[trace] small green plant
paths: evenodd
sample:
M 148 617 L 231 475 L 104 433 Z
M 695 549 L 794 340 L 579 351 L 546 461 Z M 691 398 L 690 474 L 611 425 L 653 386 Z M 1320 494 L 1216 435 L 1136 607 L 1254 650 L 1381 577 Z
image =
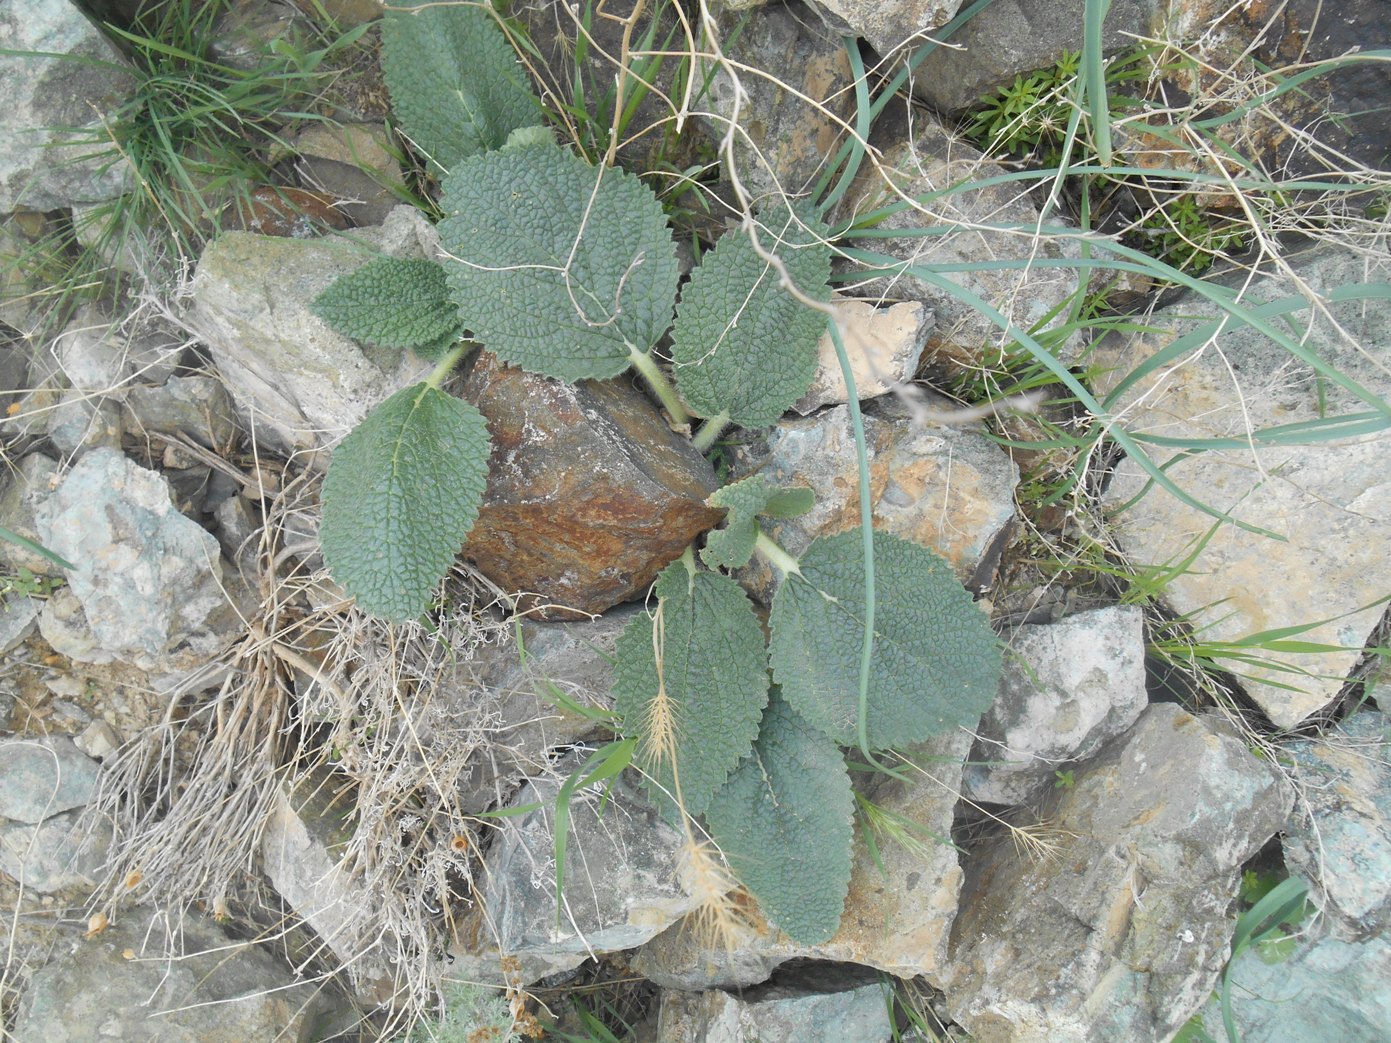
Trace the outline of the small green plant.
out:
M 1054 788 L 1059 789 L 1071 790 L 1075 784 L 1075 777 L 1073 768 L 1064 770 L 1054 770 L 1055 779 Z
M 377 260 L 332 284 L 315 302 L 315 312 L 339 332 L 385 347 L 411 349 L 438 362 L 430 377 L 379 405 L 337 448 L 323 487 L 321 541 L 326 564 L 363 610 L 397 622 L 420 616 L 472 527 L 483 493 L 489 454 L 486 425 L 477 410 L 440 389 L 465 349 L 465 333 L 510 364 L 565 381 L 612 378 L 632 368 L 648 382 L 677 426 L 701 422 L 692 444 L 707 451 L 730 424 L 753 428 L 772 424 L 803 394 L 813 379 L 831 268 L 827 231 L 809 206 L 773 204 L 708 250 L 680 293 L 674 239 L 661 205 L 649 186 L 619 168 L 592 165 L 535 124 L 540 108 L 520 81 L 492 11 L 474 5 L 389 9 L 383 30 L 383 70 L 402 125 L 442 177 L 441 263 Z M 973 723 L 995 695 L 1001 659 L 994 634 L 944 561 L 923 547 L 869 529 L 816 540 L 796 559 L 767 537 L 758 520 L 809 510 L 810 491 L 770 489 L 757 475 L 718 491 L 709 502 L 727 510 L 726 527 L 664 569 L 655 584 L 656 610 L 632 622 L 619 641 L 614 697 L 624 739 L 601 750 L 562 789 L 556 816 L 557 863 L 562 866 L 568 822 L 560 807 L 574 787 L 602 781 L 636 761 L 667 816 L 686 824 L 692 850 L 700 848 L 688 823 L 700 815 L 734 872 L 779 926 L 801 942 L 825 940 L 837 930 L 850 878 L 853 798 L 842 746 L 857 746 L 865 755 Z M 724 571 L 744 566 L 757 552 L 782 575 L 765 636 L 749 597 Z M 674 386 L 651 353 L 669 332 Z
M 47 598 L 65 582 L 61 577 L 38 576 L 26 567 L 20 567 L 12 574 L 0 574 L 0 597 L 10 596 Z
M 1216 256 L 1229 250 L 1239 251 L 1245 247 L 1245 238 L 1239 224 L 1216 217 L 1201 207 L 1193 194 L 1182 194 L 1170 201 L 1142 221 L 1142 234 L 1149 240 L 1151 252 L 1158 258 L 1181 270 L 1194 273 L 1203 272 L 1211 266 Z
M 508 998 L 499 991 L 468 982 L 448 982 L 444 990 L 445 1007 L 437 1021 L 419 1023 L 397 1043 L 511 1043 L 523 1037 L 516 1032 L 516 1024 Z

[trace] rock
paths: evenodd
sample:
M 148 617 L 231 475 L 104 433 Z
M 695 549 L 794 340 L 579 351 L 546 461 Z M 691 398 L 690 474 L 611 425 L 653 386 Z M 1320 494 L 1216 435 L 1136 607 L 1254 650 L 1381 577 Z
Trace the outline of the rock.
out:
M 492 449 L 487 488 L 479 516 L 462 552 L 503 591 L 526 592 L 522 607 L 550 604 L 549 618 L 575 618 L 575 613 L 596 613 L 642 594 L 665 565 L 677 558 L 696 536 L 715 525 L 723 515 L 703 502 L 718 484 L 710 466 L 687 442 L 670 430 L 659 411 L 626 378 L 570 384 L 506 367 L 484 351 L 462 384 L 460 396 L 476 404 L 489 423 Z
M 1167 1041 L 1208 996 L 1228 954 L 1234 924 L 1227 914 L 1236 894 L 1241 865 L 1281 828 L 1291 800 L 1267 768 L 1237 738 L 1217 731 L 1173 704 L 1150 705 L 1130 731 L 1105 748 L 1095 761 L 1077 772 L 1074 786 L 1053 791 L 1038 813 L 1053 847 L 1050 857 L 1031 859 L 1003 836 L 971 853 L 953 940 L 950 979 L 945 986 L 950 1014 L 976 1038 L 997 1041 Z
M 484 756 L 475 755 L 460 783 L 459 807 L 466 813 L 480 813 L 498 806 L 505 795 L 513 791 L 518 778 L 542 773 L 549 765 L 549 752 L 584 737 L 595 729 L 594 719 L 568 710 L 548 695 L 553 690 L 583 707 L 611 709 L 615 644 L 626 625 L 644 609 L 636 605 L 614 608 L 595 619 L 568 623 L 538 623 L 526 618 L 519 623 L 524 659 L 514 638 L 483 647 L 472 658 L 449 667 L 452 677 L 441 684 L 435 698 L 445 717 L 485 723 L 488 735 Z M 430 741 L 429 727 L 420 725 L 422 742 Z
M 113 726 L 106 721 L 98 719 L 87 726 L 82 733 L 74 737 L 74 745 L 89 757 L 99 761 L 104 761 L 119 750 L 122 740 Z
M 310 983 L 301 983 L 264 948 L 235 939 L 213 923 L 192 916 L 175 920 L 140 906 L 123 914 L 116 924 L 87 940 L 74 933 L 48 964 L 34 972 L 20 1002 L 15 1027 L 16 1038 L 51 1043 L 100 1043 L 114 1039 L 147 1041 L 151 1043 L 244 1043 L 251 1040 L 313 1040 L 317 1023 L 329 1005 L 328 993 Z
M 275 795 L 275 807 L 267 821 L 261 845 L 264 869 L 276 891 L 315 932 L 343 966 L 352 968 L 356 981 L 371 982 L 389 978 L 390 970 L 381 940 L 378 919 L 361 914 L 375 902 L 344 858 L 355 827 L 353 790 L 322 768 L 306 773 L 291 790 L 284 782 Z
M 1281 948 L 1292 945 L 1292 953 L 1250 948 L 1237 957 L 1230 972 L 1231 1008 L 1239 1038 L 1244 1043 L 1304 1043 L 1317 1040 L 1368 1041 L 1391 1038 L 1391 995 L 1385 984 L 1391 977 L 1391 940 L 1382 935 L 1359 942 L 1347 942 L 1303 925 L 1298 942 L 1280 942 Z M 1213 1039 L 1226 1039 L 1219 1003 L 1214 997 L 1201 1012 L 1201 1023 Z
M 1304 366 L 1285 350 L 1248 327 L 1224 332 L 1130 386 L 1107 405 L 1131 434 L 1242 439 L 1242 448 L 1214 450 L 1180 459 L 1176 448 L 1149 445 L 1149 455 L 1180 488 L 1234 517 L 1279 534 L 1278 540 L 1223 524 L 1156 487 L 1122 511 L 1146 486 L 1150 477 L 1129 458 L 1119 461 L 1104 501 L 1113 511 L 1116 540 L 1127 558 L 1141 568 L 1185 560 L 1187 568 L 1168 579 L 1162 594 L 1169 607 L 1195 628 L 1203 641 L 1228 642 L 1278 628 L 1310 625 L 1296 640 L 1338 646 L 1342 650 L 1314 653 L 1246 649 L 1233 667 L 1251 697 L 1279 728 L 1292 728 L 1333 701 L 1383 612 L 1378 602 L 1385 594 L 1381 549 L 1391 540 L 1391 484 L 1384 464 L 1391 447 L 1391 432 L 1310 445 L 1245 444 L 1249 431 L 1366 410 L 1366 403 Z M 1287 258 L 1300 285 L 1323 299 L 1319 314 L 1293 313 L 1311 329 L 1298 337 L 1303 347 L 1377 396 L 1391 395 L 1391 380 L 1379 359 L 1391 349 L 1391 309 L 1384 301 L 1328 303 L 1326 295 L 1348 285 L 1384 279 L 1391 267 L 1351 250 L 1327 246 Z M 1214 314 L 1213 307 L 1185 297 L 1146 319 L 1150 332 L 1105 340 L 1089 360 L 1100 373 L 1096 392 L 1104 399 L 1126 374 L 1201 324 L 1192 316 Z M 1273 276 L 1252 280 L 1243 275 L 1245 307 L 1305 291 Z
M 105 821 L 93 822 L 84 820 L 80 811 L 69 811 L 48 817 L 38 824 L 0 821 L 0 872 L 42 894 L 51 894 L 75 887 L 92 888 L 99 879 L 112 835 L 110 827 Z
M 69 736 L 45 736 L 41 737 L 11 737 L 0 742 L 0 817 L 30 824 L 36 824 L 53 815 L 81 807 L 88 802 L 97 781 L 99 765 L 77 749 Z
M 4 471 L 0 473 L 0 525 L 31 541 L 41 541 L 35 514 L 36 509 L 52 492 L 58 483 L 57 466 L 49 457 L 39 453 L 31 453 L 18 462 L 16 467 L 8 469 L 8 482 Z M 48 575 L 58 568 L 46 558 L 26 548 L 7 540 L 0 540 L 0 560 L 15 570 L 25 568 L 37 575 Z
M 350 239 L 296 240 L 233 232 L 222 235 L 205 249 L 193 278 L 191 322 L 205 340 L 245 425 L 265 448 L 283 455 L 326 448 L 355 426 L 379 401 L 428 374 L 430 366 L 411 353 L 373 349 L 337 335 L 309 311 L 310 302 L 338 277 L 356 269 L 379 253 L 402 258 L 432 257 L 436 242 L 433 228 L 414 208 L 398 207 L 380 228 L 356 231 Z
M 553 819 L 556 796 L 563 778 L 580 767 L 582 760 L 573 754 L 554 765 L 554 777 L 531 782 L 518 793 L 512 807 L 540 803 L 540 808 L 524 815 L 499 818 L 499 834 L 487 856 L 487 877 L 483 889 L 484 918 L 500 953 L 523 963 L 530 981 L 537 967 L 549 973 L 576 967 L 593 953 L 629 948 L 641 945 L 695 907 L 678 883 L 681 835 L 620 775 L 605 801 L 597 786 L 575 792 L 571 800 L 563 908 L 557 920 Z M 476 938 L 455 943 L 465 956 L 477 956 L 480 947 Z
M 1086 760 L 1105 742 L 1129 729 L 1147 704 L 1143 613 L 1136 607 L 1111 607 L 1082 612 L 1048 626 L 1021 626 L 1010 638 L 998 697 L 983 718 L 964 778 L 964 793 L 973 800 L 1005 804 L 1022 804 L 1055 782 L 1055 770 L 1067 761 Z
M 308 18 L 293 3 L 282 0 L 227 0 L 213 28 L 210 52 L 211 59 L 245 72 L 263 71 L 273 72 L 280 66 L 290 66 L 282 52 L 277 52 L 276 45 L 287 46 L 301 53 L 310 50 L 315 44 L 313 27 Z
M 0 595 L 0 656 L 6 655 L 25 640 L 33 631 L 42 603 L 40 599 L 17 594 Z
M 302 176 L 317 189 L 340 200 L 338 207 L 356 226 L 380 225 L 400 201 L 397 192 L 405 189 L 399 161 L 391 154 L 391 139 L 384 123 L 368 124 L 312 124 L 292 139 Z
M 21 8 L 8 5 L 0 18 L 0 96 L 6 100 L 0 115 L 0 141 L 7 143 L 0 153 L 0 214 L 22 208 L 43 211 L 63 208 L 74 203 L 111 199 L 123 193 L 131 182 L 129 166 L 113 147 L 102 122 L 113 114 L 135 83 L 124 58 L 75 5 L 63 0 L 29 0 Z M 17 52 L 27 51 L 47 52 L 43 58 Z
M 880 309 L 865 301 L 840 298 L 836 304 L 836 310 L 843 325 L 842 338 L 850 363 L 859 402 L 886 394 L 895 386 L 906 384 L 914 378 L 934 319 L 933 313 L 918 301 L 905 301 Z M 829 331 L 821 336 L 817 371 L 809 390 L 792 408 L 805 417 L 823 406 L 848 402 L 848 391 L 831 336 Z
M 301 239 L 313 239 L 323 234 L 326 230 L 341 231 L 349 226 L 348 218 L 336 207 L 336 201 L 322 193 L 293 187 L 260 185 L 250 190 L 245 206 L 234 200 L 229 213 L 224 215 L 224 228 L 266 236 Z
M 886 987 L 876 976 L 850 972 L 846 969 L 810 965 L 792 980 L 755 987 L 733 994 L 718 989 L 695 994 L 668 990 L 662 993 L 658 1032 L 661 1043 L 888 1043 L 895 1037 Z
M 161 677 L 184 676 L 210 661 L 241 629 L 228 601 L 229 578 L 223 575 L 219 548 L 212 536 L 173 508 L 168 483 L 157 473 L 145 470 L 110 448 L 91 450 L 68 472 L 57 489 L 37 507 L 36 518 L 41 541 L 77 567 L 67 572 L 67 594 L 81 606 L 81 626 L 94 640 L 93 648 L 62 647 L 61 628 L 49 628 L 66 616 L 70 625 L 77 625 L 61 597 L 51 598 L 39 622 L 46 638 L 58 650 L 74 658 L 107 661 L 114 656 Z
M 112 398 L 98 397 L 76 390 L 62 392 L 60 402 L 47 415 L 45 431 L 53 446 L 69 460 L 76 459 L 88 450 L 101 447 L 119 450 L 124 430 L 120 403 Z
M 1343 931 L 1359 938 L 1379 933 L 1391 923 L 1391 745 L 1391 723 L 1382 711 L 1362 710 L 1318 739 L 1297 739 L 1286 747 L 1294 759 L 1293 770 L 1302 800 L 1285 840 L 1285 857 L 1292 868 L 1296 867 L 1314 884 L 1322 911 L 1336 920 Z
M 700 117 L 712 139 L 723 140 L 733 119 L 747 133 L 734 136 L 734 158 L 738 179 L 756 207 L 783 194 L 797 195 L 811 188 L 844 134 L 838 120 L 853 126 L 855 108 L 852 72 L 842 39 L 807 14 L 801 3 L 771 6 L 746 20 L 732 14 L 717 19 L 725 56 L 731 61 L 776 74 L 782 83 L 744 71 L 738 75 L 738 86 L 723 66 L 712 60 L 704 61 L 696 74 L 707 87 L 697 108 L 715 113 Z M 725 179 L 730 181 L 729 158 L 723 151 L 720 157 Z
M 928 35 L 951 20 L 963 4 L 961 0 L 899 0 L 893 3 L 884 3 L 879 0 L 810 0 L 812 6 L 835 34 L 863 37 L 884 57 L 904 45 L 922 41 L 918 34 Z
M 974 106 L 983 96 L 1012 83 L 1016 76 L 1054 65 L 1065 51 L 1080 51 L 1085 0 L 995 0 L 951 35 L 950 46 L 938 47 L 923 60 L 912 79 L 914 93 L 943 112 L 949 113 Z M 1135 45 L 1135 37 L 1149 35 L 1152 16 L 1161 5 L 1157 0 L 1112 0 L 1103 24 L 1102 47 L 1107 54 Z
M 910 208 L 891 215 L 876 227 L 881 231 L 929 225 L 961 225 L 953 234 L 855 240 L 852 245 L 910 263 L 925 266 L 1017 260 L 1055 260 L 1065 257 L 1066 241 L 1006 231 L 975 228 L 979 225 L 1037 225 L 1040 216 L 1033 203 L 1014 186 L 1004 183 L 958 190 L 925 203 L 925 213 Z M 884 118 L 870 141 L 884 150 L 881 172 L 868 166 L 849 191 L 841 213 L 866 212 L 900 196 L 916 197 L 1005 174 L 1004 168 L 984 160 L 982 154 L 930 117 L 914 114 L 912 140 L 902 119 Z M 979 370 L 988 348 L 1008 343 L 1011 338 L 980 311 L 946 291 L 907 274 L 847 284 L 856 296 L 921 301 L 935 312 L 936 320 L 922 362 L 952 372 Z M 1078 289 L 1078 273 L 1074 268 L 1033 266 L 1020 270 L 1001 268 L 963 272 L 943 272 L 944 277 L 993 306 L 1018 328 L 1037 331 L 1064 320 L 1067 309 L 1060 306 Z
M 916 426 L 902 403 L 884 398 L 864 409 L 864 419 L 875 525 L 941 553 L 964 582 L 968 583 L 993 541 L 1014 515 L 1014 488 L 1018 481 L 1017 467 L 979 428 Z M 784 420 L 770 432 L 767 457 L 747 460 L 749 470 L 762 470 L 772 486 L 809 486 L 818 500 L 810 513 L 769 524 L 768 532 L 794 556 L 803 552 L 815 536 L 831 535 L 859 526 L 859 480 L 848 408 L 838 405 L 809 418 Z M 761 597 L 770 594 L 774 582 L 771 569 L 758 557 L 743 575 Z
M 692 990 L 714 987 L 740 988 L 766 981 L 775 968 L 796 958 L 860 963 L 909 979 L 922 974 L 935 983 L 947 973 L 947 947 L 963 876 L 956 850 L 949 843 L 962 765 L 972 738 L 964 732 L 946 735 L 904 751 L 923 770 L 910 772 L 912 781 L 906 784 L 880 777 L 868 787 L 868 795 L 890 820 L 909 823 L 906 844 L 884 834 L 876 837 L 877 859 L 862 836 L 857 836 L 849 891 L 841 926 L 831 941 L 812 946 L 794 944 L 753 911 L 751 927 L 734 931 L 729 948 L 703 944 L 699 930 L 686 922 L 670 928 L 643 947 L 631 963 L 636 972 L 665 987 Z
M 0 321 L 21 333 L 28 332 L 37 301 L 35 296 L 41 287 L 41 281 L 35 269 L 40 250 L 13 215 L 0 215 Z M 27 370 L 26 346 L 8 343 L 0 347 L 0 413 L 10 402 L 9 391 L 23 387 Z M 21 364 L 16 371 L 11 360 L 19 360 Z
M 171 435 L 184 434 L 206 448 L 225 451 L 235 445 L 239 430 L 233 404 L 221 382 L 209 377 L 170 377 L 161 387 L 137 386 L 130 389 L 125 400 L 128 427 L 136 434 L 155 432 Z

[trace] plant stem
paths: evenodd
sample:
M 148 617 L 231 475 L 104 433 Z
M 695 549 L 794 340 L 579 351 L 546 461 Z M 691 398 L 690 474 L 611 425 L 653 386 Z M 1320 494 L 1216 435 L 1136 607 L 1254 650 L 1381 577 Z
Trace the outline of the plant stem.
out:
M 445 353 L 424 381 L 428 386 L 438 389 L 454 368 L 462 357 L 473 345 L 465 341 L 461 341 Z
M 630 361 L 652 389 L 668 412 L 673 423 L 677 425 L 688 425 L 693 418 L 684 406 L 672 385 L 650 354 L 640 351 L 629 345 Z
M 727 427 L 730 419 L 728 411 L 722 411 L 707 420 L 692 440 L 693 448 L 702 453 L 707 452 Z
M 797 560 L 765 533 L 760 529 L 756 537 L 755 546 L 755 552 L 759 553 L 785 576 L 802 575 Z

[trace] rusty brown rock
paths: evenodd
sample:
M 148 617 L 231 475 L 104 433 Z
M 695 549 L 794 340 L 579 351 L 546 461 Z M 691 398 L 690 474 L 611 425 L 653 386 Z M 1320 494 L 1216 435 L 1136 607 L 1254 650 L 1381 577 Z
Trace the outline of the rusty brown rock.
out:
M 525 593 L 521 608 L 540 608 L 546 619 L 579 618 L 641 595 L 663 566 L 675 559 L 696 536 L 715 525 L 723 515 L 703 502 L 718 483 L 708 463 L 667 425 L 658 410 L 625 378 L 572 385 L 504 366 L 497 358 L 484 351 L 465 380 L 461 395 L 478 406 L 488 420 L 493 446 L 487 490 L 478 520 L 463 551 L 489 579 L 507 591 Z

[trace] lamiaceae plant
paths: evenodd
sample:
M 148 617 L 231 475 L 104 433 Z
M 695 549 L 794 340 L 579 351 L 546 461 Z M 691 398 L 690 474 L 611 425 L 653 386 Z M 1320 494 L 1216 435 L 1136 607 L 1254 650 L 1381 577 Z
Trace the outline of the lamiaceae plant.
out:
M 474 4 L 389 9 L 383 30 L 383 70 L 401 125 L 441 179 L 440 261 L 376 260 L 337 281 L 315 301 L 315 312 L 341 333 L 381 346 L 412 350 L 438 363 L 429 378 L 386 399 L 337 447 L 323 487 L 321 541 L 329 570 L 365 611 L 396 622 L 420 616 L 473 525 L 483 495 L 489 451 L 486 425 L 477 410 L 440 389 L 470 339 L 508 363 L 566 381 L 613 378 L 632 367 L 650 384 L 677 426 L 702 422 L 694 444 L 706 449 L 729 424 L 760 428 L 776 421 L 810 386 L 826 316 L 807 304 L 830 300 L 828 232 L 808 206 L 777 204 L 756 214 L 759 248 L 744 229 L 725 234 L 681 288 L 673 234 L 655 194 L 624 169 L 593 165 L 554 141 L 491 13 Z M 918 741 L 976 720 L 995 694 L 1000 660 L 994 634 L 942 559 L 923 547 L 879 532 L 871 540 L 877 594 L 868 598 L 866 545 L 859 531 L 817 540 L 795 559 L 766 535 L 758 519 L 790 516 L 812 506 L 809 490 L 779 490 L 755 476 L 716 491 L 709 502 L 727 511 L 725 526 L 663 570 L 655 583 L 655 610 L 633 621 L 618 641 L 615 693 L 617 718 L 654 799 L 673 820 L 701 817 L 734 871 L 779 927 L 801 942 L 824 940 L 836 931 L 849 883 L 854 800 L 842 746 L 870 751 Z M 753 603 L 729 573 L 756 555 L 766 557 L 781 574 L 766 637 Z M 675 387 L 654 359 L 652 349 L 669 332 Z

